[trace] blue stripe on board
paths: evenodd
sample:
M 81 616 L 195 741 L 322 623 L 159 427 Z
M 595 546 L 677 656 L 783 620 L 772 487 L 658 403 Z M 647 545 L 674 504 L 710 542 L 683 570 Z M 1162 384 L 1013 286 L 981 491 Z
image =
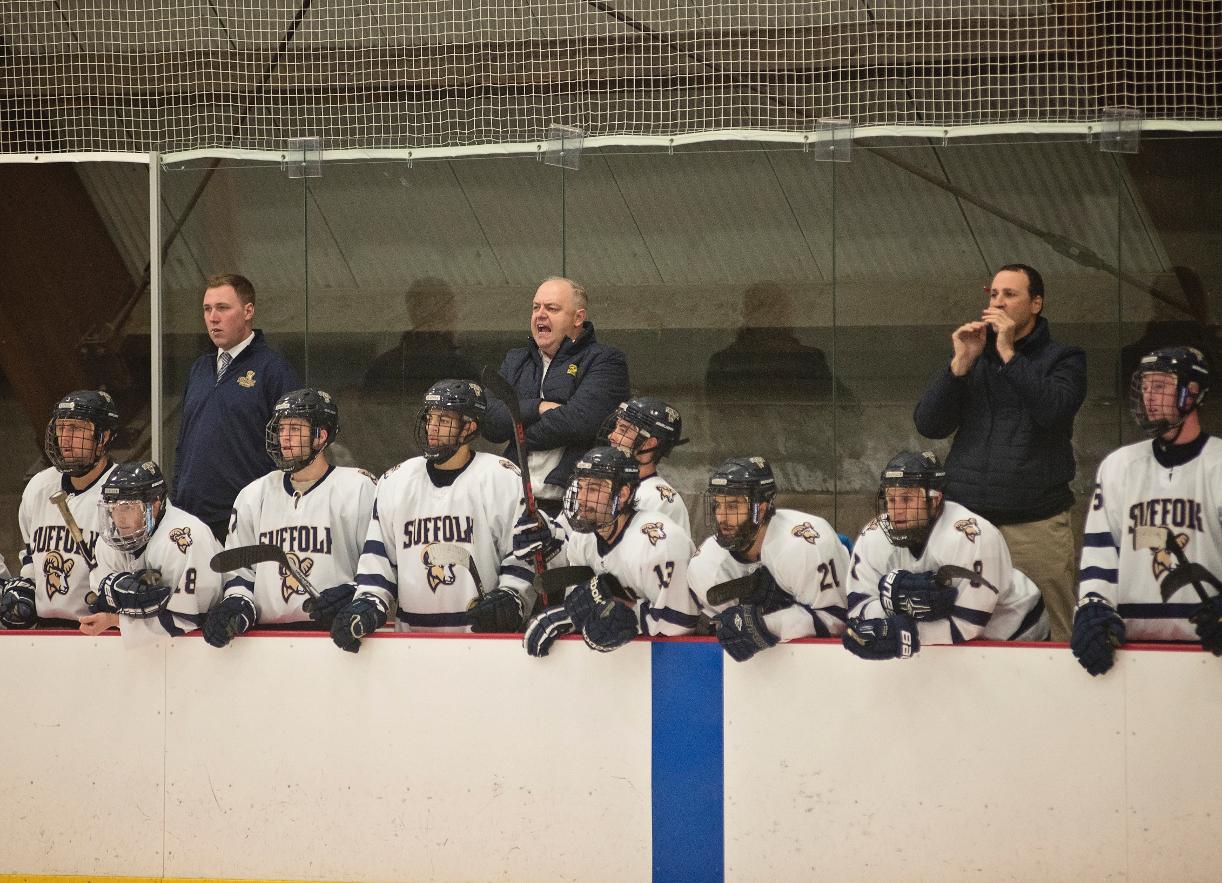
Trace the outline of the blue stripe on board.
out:
M 718 643 L 656 641 L 652 645 L 652 850 L 654 883 L 682 882 L 724 883 L 723 651 Z

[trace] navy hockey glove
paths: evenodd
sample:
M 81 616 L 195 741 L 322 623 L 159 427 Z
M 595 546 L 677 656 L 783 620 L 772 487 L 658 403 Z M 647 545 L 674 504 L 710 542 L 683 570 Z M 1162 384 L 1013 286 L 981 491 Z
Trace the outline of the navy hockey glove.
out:
M 1190 616 L 1190 621 L 1194 624 L 1203 648 L 1217 656 L 1222 656 L 1222 595 L 1217 595 L 1204 603 Z
M 31 629 L 37 624 L 35 597 L 35 586 L 29 579 L 19 577 L 3 581 L 2 590 L 0 590 L 0 625 L 7 629 Z
M 91 612 L 112 612 L 132 617 L 143 618 L 154 616 L 166 607 L 173 591 L 170 587 L 158 584 L 162 576 L 158 570 L 142 569 L 133 573 L 119 572 L 109 574 L 100 581 L 98 599 L 91 606 Z
M 899 613 L 910 616 L 918 622 L 945 619 L 952 613 L 957 597 L 957 590 L 938 583 L 933 572 L 914 573 L 900 569 L 887 573 L 879 582 L 880 599 L 884 610 L 890 615 Z
M 575 632 L 574 625 L 565 607 L 557 606 L 546 610 L 532 618 L 525 631 L 523 645 L 527 653 L 533 657 L 543 657 L 547 656 L 553 643 L 558 637 Z
M 219 648 L 225 647 L 233 638 L 245 633 L 256 622 L 256 611 L 252 601 L 243 595 L 234 595 L 223 598 L 221 602 L 209 612 L 203 626 L 203 635 L 209 645 Z
M 521 631 L 525 612 L 523 600 L 517 592 L 504 589 L 496 589 L 474 600 L 467 611 L 467 617 L 474 633 L 509 633 Z
M 561 541 L 555 538 L 552 532 L 549 519 L 542 513 L 533 516 L 528 513 L 522 515 L 515 524 L 512 542 L 513 546 L 512 555 L 522 561 L 529 561 L 537 552 L 542 552 L 545 562 L 554 557 L 562 545 Z
M 914 619 L 906 614 L 895 614 L 889 617 L 867 619 L 859 617 L 849 619 L 842 640 L 844 647 L 858 657 L 869 660 L 906 659 L 916 654 L 920 648 L 919 633 Z
M 1126 635 L 1125 623 L 1112 606 L 1102 597 L 1094 593 L 1088 593 L 1078 604 L 1073 623 L 1070 645 L 1073 654 L 1084 668 L 1093 676 L 1104 674 L 1113 667 L 1116 648 L 1124 643 Z
M 751 592 L 742 599 L 741 603 L 758 606 L 764 614 L 770 613 L 791 606 L 795 603 L 794 597 L 781 587 L 766 566 L 761 566 L 754 573 L 754 587 Z
M 639 634 L 639 627 L 635 611 L 624 604 L 612 601 L 597 610 L 586 622 L 582 632 L 585 642 L 590 648 L 600 652 L 609 652 L 618 648 L 629 642 Z
M 572 588 L 564 600 L 564 606 L 576 630 L 583 630 L 586 624 L 592 617 L 601 613 L 607 605 L 614 604 L 614 594 L 618 591 L 622 592 L 622 586 L 616 577 L 609 573 L 604 572 L 596 575 L 589 580 Z
M 318 598 L 306 598 L 302 605 L 303 612 L 307 613 L 312 621 L 327 624 L 331 623 L 338 612 L 352 601 L 356 590 L 355 583 L 344 583 L 321 591 Z
M 763 609 L 753 604 L 742 604 L 733 606 L 718 614 L 714 618 L 717 637 L 726 653 L 739 662 L 746 661 L 762 650 L 775 646 L 780 640 L 768 630 L 763 620 Z
M 383 626 L 387 622 L 388 609 L 385 603 L 377 596 L 364 596 L 350 602 L 336 614 L 331 626 L 331 635 L 335 644 L 343 650 L 354 653 L 359 652 L 362 638 Z

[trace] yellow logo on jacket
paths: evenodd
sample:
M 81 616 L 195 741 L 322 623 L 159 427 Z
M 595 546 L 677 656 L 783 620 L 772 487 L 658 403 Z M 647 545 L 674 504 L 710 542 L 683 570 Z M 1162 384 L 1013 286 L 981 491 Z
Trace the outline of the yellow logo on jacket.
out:
M 568 367 L 566 371 L 567 375 L 575 377 L 578 372 L 578 367 L 575 363 L 571 363 Z
M 245 388 L 251 388 L 256 385 L 255 374 L 255 370 L 248 370 L 244 375 L 238 378 L 236 382 L 241 386 Z

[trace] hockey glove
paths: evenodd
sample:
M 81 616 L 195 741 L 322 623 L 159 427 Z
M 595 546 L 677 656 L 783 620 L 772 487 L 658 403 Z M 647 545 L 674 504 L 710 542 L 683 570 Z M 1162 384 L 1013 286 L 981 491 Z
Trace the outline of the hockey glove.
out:
M 1104 674 L 1113 667 L 1116 648 L 1124 643 L 1126 634 L 1125 622 L 1105 599 L 1094 593 L 1088 593 L 1078 604 L 1073 623 L 1070 645 L 1072 652 L 1082 666 L 1093 676 Z
M 608 604 L 613 604 L 614 593 L 623 589 L 616 577 L 609 573 L 605 572 L 596 575 L 589 580 L 572 588 L 564 600 L 564 606 L 576 630 L 581 630 L 592 617 L 599 614 Z
M 1217 595 L 1204 603 L 1190 616 L 1190 621 L 1194 624 L 1203 648 L 1217 656 L 1222 656 L 1222 595 Z
M 3 581 L 3 586 L 0 592 L 0 625 L 7 629 L 31 629 L 37 624 L 35 594 L 35 585 L 27 578 L 18 577 Z
M 523 645 L 527 653 L 533 657 L 543 657 L 547 656 L 553 643 L 558 637 L 570 634 L 576 630 L 565 606 L 557 606 L 546 610 L 532 618 L 525 631 Z
M 918 622 L 945 619 L 952 613 L 957 597 L 957 590 L 938 583 L 933 572 L 914 573 L 900 569 L 887 573 L 879 582 L 880 597 L 883 608 L 889 615 L 902 614 L 910 616 Z
M 848 620 L 842 642 L 845 648 L 858 657 L 869 660 L 906 659 L 916 654 L 920 648 L 919 633 L 914 619 L 906 614 L 898 613 L 889 617 L 868 619 L 857 617 Z
M 780 640 L 768 630 L 763 620 L 763 609 L 753 604 L 740 604 L 729 608 L 713 617 L 718 640 L 727 654 L 736 661 L 741 662 L 746 661 L 762 650 L 775 646 Z
M 334 643 L 344 651 L 355 653 L 359 652 L 362 638 L 383 626 L 387 622 L 388 609 L 385 603 L 377 597 L 370 595 L 353 600 L 336 614 L 331 626 L 331 635 Z
M 523 625 L 524 613 L 524 602 L 517 592 L 498 588 L 479 598 L 473 600 L 467 611 L 467 617 L 474 633 L 510 633 L 520 631 Z
M 629 642 L 640 633 L 636 615 L 633 609 L 622 603 L 612 601 L 597 610 L 586 622 L 582 632 L 585 642 L 590 648 L 600 652 L 609 652 L 618 648 Z
M 781 587 L 766 566 L 761 566 L 754 573 L 754 582 L 755 586 L 750 593 L 743 598 L 741 603 L 758 606 L 763 614 L 771 613 L 784 608 L 791 606 L 795 603 L 794 597 Z
M 307 613 L 312 621 L 327 624 L 331 623 L 338 612 L 352 601 L 356 590 L 355 583 L 344 583 L 321 591 L 318 598 L 306 598 L 302 605 L 303 612 Z
M 528 561 L 537 553 L 541 552 L 546 562 L 555 556 L 562 544 L 560 540 L 554 537 L 549 520 L 543 513 L 533 515 L 526 513 L 519 518 L 514 527 L 512 543 L 513 544 L 512 555 L 519 560 Z
M 166 607 L 173 591 L 170 587 L 157 584 L 162 576 L 157 570 L 143 569 L 133 573 L 119 572 L 109 574 L 100 582 L 98 598 L 91 607 L 92 612 L 112 612 L 132 617 L 143 618 L 154 616 Z
M 225 647 L 233 638 L 245 633 L 256 622 L 256 612 L 252 600 L 242 595 L 233 595 L 223 598 L 221 602 L 209 612 L 203 626 L 203 635 L 209 645 L 219 648 Z

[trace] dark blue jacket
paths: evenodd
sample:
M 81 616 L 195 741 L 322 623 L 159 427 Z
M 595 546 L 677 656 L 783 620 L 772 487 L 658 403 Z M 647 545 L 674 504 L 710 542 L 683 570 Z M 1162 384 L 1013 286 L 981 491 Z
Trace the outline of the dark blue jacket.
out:
M 209 524 L 227 520 L 238 492 L 253 480 L 276 469 L 265 449 L 265 429 L 275 401 L 286 392 L 302 387 L 297 375 L 287 360 L 267 346 L 262 331 L 256 330 L 253 341 L 232 361 L 219 385 L 216 381 L 216 349 L 212 349 L 193 363 L 184 395 L 182 421 L 176 452 L 173 503 Z
M 1073 421 L 1086 393 L 1086 355 L 1082 349 L 1053 342 L 1047 321 L 1038 316 L 1034 330 L 1016 343 L 1014 356 L 1008 364 L 1002 363 L 991 334 L 984 352 L 964 378 L 956 378 L 947 367 L 940 371 L 916 407 L 913 418 L 918 432 L 929 438 L 944 438 L 956 433 L 947 461 L 946 497 L 999 525 L 1042 520 L 1070 508 L 1075 498 L 1069 486 L 1076 472 L 1072 444 Z
M 565 448 L 561 462 L 544 480 L 549 485 L 566 486 L 578 457 L 593 446 L 598 429 L 619 403 L 629 398 L 629 375 L 625 356 L 620 350 L 597 343 L 592 323 L 587 321 L 577 340 L 565 340 L 556 353 L 543 385 L 543 396 L 539 394 L 543 363 L 536 343 L 531 339 L 526 347 L 510 350 L 498 371 L 518 392 L 528 452 Z M 513 436 L 512 420 L 507 408 L 495 398 L 489 398 L 489 410 L 483 422 L 482 433 L 488 440 L 496 443 L 510 441 L 504 456 L 516 462 L 517 451 Z M 540 416 L 537 407 L 545 400 L 563 405 Z

